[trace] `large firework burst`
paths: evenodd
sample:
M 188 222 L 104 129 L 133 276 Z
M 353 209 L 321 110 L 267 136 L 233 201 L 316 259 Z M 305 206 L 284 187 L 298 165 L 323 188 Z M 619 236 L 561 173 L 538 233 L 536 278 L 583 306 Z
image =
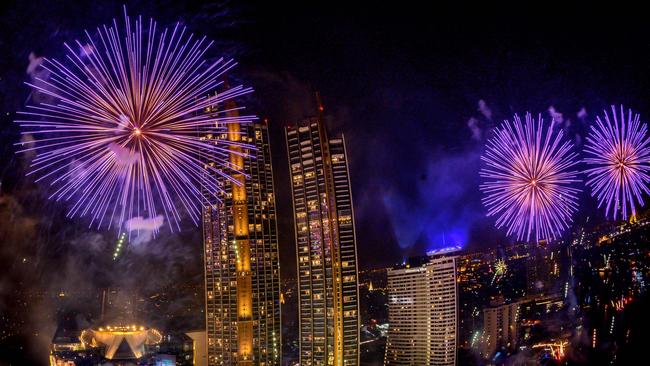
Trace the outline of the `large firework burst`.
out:
M 37 175 L 37 181 L 48 181 L 54 189 L 50 199 L 71 201 L 68 217 L 91 215 L 90 224 L 120 224 L 138 217 L 157 217 L 159 212 L 165 215 L 171 228 L 180 228 L 180 214 L 177 205 L 187 211 L 194 222 L 198 223 L 203 191 L 215 194 L 219 191 L 218 176 L 238 184 L 229 174 L 240 170 L 228 162 L 229 153 L 244 155 L 248 145 L 226 139 L 204 138 L 227 133 L 229 124 L 250 122 L 254 116 L 240 116 L 241 107 L 236 107 L 232 99 L 252 91 L 241 86 L 228 88 L 223 84 L 224 74 L 236 64 L 232 61 L 208 61 L 206 54 L 212 43 L 191 34 L 181 25 L 160 31 L 152 19 L 145 23 L 140 17 L 133 23 L 124 10 L 125 32 L 121 33 L 115 19 L 112 25 L 99 27 L 93 35 L 87 31 L 85 41 L 66 45 L 66 62 L 46 58 L 42 65 L 50 77 L 28 84 L 37 92 L 47 96 L 52 101 L 28 106 L 23 119 L 17 120 L 27 134 L 34 136 L 33 144 L 20 143 L 23 152 L 36 151 L 29 174 Z M 210 156 L 212 164 L 205 164 L 200 154 Z
M 627 219 L 629 214 L 635 215 L 637 204 L 643 207 L 642 193 L 650 193 L 648 186 L 650 179 L 650 140 L 647 135 L 647 125 L 641 123 L 639 114 L 634 114 L 628 109 L 627 114 L 622 105 L 617 113 L 615 106 L 611 106 L 611 116 L 604 110 L 604 120 L 597 116 L 596 124 L 591 127 L 584 150 L 586 157 L 583 161 L 591 167 L 585 171 L 588 177 L 587 184 L 591 187 L 592 195 L 598 198 L 599 207 L 605 206 L 606 216 L 612 213 L 612 217 L 616 219 L 620 210 L 623 219 Z
M 515 114 L 513 123 L 506 120 L 500 127 L 495 130 L 495 135 L 488 141 L 485 154 L 481 158 L 485 163 L 479 175 L 487 180 L 479 187 L 484 194 L 482 201 L 488 210 L 488 216 L 497 216 L 496 224 L 498 228 L 506 226 L 508 235 L 515 235 L 518 240 L 524 239 L 529 240 L 556 239 L 571 221 L 573 213 L 577 210 L 577 194 L 579 190 L 573 187 L 574 183 L 579 182 L 577 171 L 573 170 L 576 164 L 576 154 L 572 152 L 573 146 L 569 141 L 563 141 L 563 132 L 554 133 L 550 124 L 546 129 L 540 114 L 536 121 L 530 114 L 526 114 L 525 123 Z

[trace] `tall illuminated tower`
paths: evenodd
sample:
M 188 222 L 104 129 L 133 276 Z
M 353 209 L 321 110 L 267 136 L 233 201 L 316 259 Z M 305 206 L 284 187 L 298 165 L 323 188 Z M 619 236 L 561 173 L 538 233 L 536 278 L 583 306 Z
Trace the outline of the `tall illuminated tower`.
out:
M 239 185 L 218 176 L 223 191 L 216 198 L 208 192 L 204 192 L 203 219 L 206 298 L 206 322 L 209 365 L 269 366 L 281 364 L 280 291 L 276 214 L 268 130 L 267 123 L 242 124 L 228 123 L 228 133 L 219 136 L 205 135 L 208 140 L 228 139 L 236 142 L 240 141 L 255 146 L 256 151 L 250 152 L 239 146 L 231 146 L 228 154 L 231 165 L 244 174 L 232 174 Z M 224 110 L 236 110 L 234 105 L 226 105 Z M 204 156 L 206 164 L 211 164 L 210 156 Z M 231 112 L 230 117 L 237 117 L 236 112 Z
M 389 326 L 384 365 L 415 366 L 433 365 L 438 366 L 454 366 L 456 362 L 456 348 L 458 319 L 458 293 L 456 283 L 456 257 L 450 254 L 458 248 L 450 248 L 429 253 L 428 259 L 417 258 L 422 262 L 418 263 L 413 259 L 409 264 L 388 270 Z
M 343 136 L 329 139 L 321 116 L 307 119 L 296 125 L 285 129 L 289 159 L 296 237 L 299 298 L 299 318 L 300 366 L 350 366 L 359 364 L 359 330 L 357 260 L 353 209 L 346 150 Z

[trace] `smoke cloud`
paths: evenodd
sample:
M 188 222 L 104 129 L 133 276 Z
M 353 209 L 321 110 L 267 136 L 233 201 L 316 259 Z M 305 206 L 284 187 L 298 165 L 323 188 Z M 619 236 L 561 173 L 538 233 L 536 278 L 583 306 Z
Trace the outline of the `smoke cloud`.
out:
M 140 155 L 132 150 L 122 146 L 113 142 L 108 145 L 108 149 L 115 155 L 116 160 L 119 165 L 128 166 L 135 164 L 139 159 Z

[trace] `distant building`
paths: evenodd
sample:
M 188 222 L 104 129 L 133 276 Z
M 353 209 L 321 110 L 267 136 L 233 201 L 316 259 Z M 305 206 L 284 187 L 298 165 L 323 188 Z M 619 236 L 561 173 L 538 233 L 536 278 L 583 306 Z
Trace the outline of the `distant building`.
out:
M 479 315 L 479 310 L 489 290 L 488 287 L 493 276 L 490 272 L 491 262 L 485 253 L 470 253 L 461 255 L 457 260 L 457 279 L 459 295 L 459 309 L 458 346 L 467 349 L 471 348 L 478 340 L 477 331 L 483 325 Z
M 356 245 L 352 199 L 348 168 L 348 158 L 343 137 L 329 138 L 321 117 L 307 119 L 298 125 L 285 128 L 290 170 L 296 237 L 298 275 L 300 366 L 354 366 L 359 364 L 359 302 Z
M 217 175 L 222 192 L 204 192 L 203 219 L 205 272 L 207 349 L 209 365 L 228 365 L 251 366 L 256 365 L 275 366 L 281 364 L 280 281 L 276 216 L 268 127 L 266 122 L 246 124 L 235 123 L 231 121 L 228 125 L 228 132 L 218 136 L 207 133 L 204 138 L 216 142 L 222 139 L 254 145 L 255 151 L 248 151 L 238 146 L 231 146 L 224 157 L 235 169 L 226 173 L 234 178 L 239 184 Z M 204 156 L 205 164 L 215 164 L 214 157 Z M 226 110 L 236 111 L 234 104 L 225 106 Z M 237 112 L 227 112 L 228 117 L 237 118 Z
M 361 344 L 360 357 L 362 364 L 375 365 L 379 365 L 383 364 L 385 352 L 386 338 L 388 331 L 388 309 L 387 268 L 364 270 L 359 272 L 359 285 L 361 324 L 360 340 Z
M 107 288 L 102 290 L 101 299 L 101 306 L 100 321 L 105 322 L 113 322 L 128 323 L 132 320 L 138 318 L 138 314 L 141 309 L 137 308 L 138 300 L 137 292 L 119 288 Z
M 171 333 L 164 335 L 155 329 L 140 325 L 106 325 L 83 329 L 76 329 L 74 320 L 61 323 L 56 332 L 50 345 L 50 366 L 71 366 L 148 365 L 167 365 L 188 366 L 197 364 L 194 358 L 197 352 L 194 341 L 189 335 L 182 333 Z
M 518 303 L 505 304 L 501 298 L 483 310 L 483 329 L 481 353 L 485 358 L 490 358 L 499 349 L 514 350 L 517 346 L 519 334 L 520 304 Z
M 561 248 L 551 244 L 542 246 L 538 245 L 529 247 L 529 256 L 526 264 L 527 290 L 527 295 L 545 294 L 549 294 L 562 291 L 562 282 L 557 280 L 561 279 L 562 260 L 566 261 L 565 257 L 566 253 Z
M 81 333 L 80 338 L 85 348 L 94 348 L 101 349 L 101 353 L 104 358 L 108 360 L 137 360 L 142 358 L 149 352 L 149 347 L 159 345 L 162 340 L 162 334 L 156 329 L 135 325 L 115 325 L 117 326 L 106 325 L 106 326 L 83 330 Z
M 377 269 L 362 271 L 359 272 L 359 280 L 361 319 L 362 325 L 368 325 L 388 323 L 388 308 L 387 283 L 387 268 L 381 269 Z
M 90 365 L 97 365 L 104 359 L 98 349 L 87 348 L 81 340 L 81 334 L 82 330 L 74 316 L 63 319 L 58 325 L 50 345 L 50 353 L 49 358 L 50 366 L 67 366 Z
M 456 282 L 456 257 L 452 255 L 452 251 L 438 251 L 427 257 L 412 259 L 407 264 L 388 270 L 389 326 L 385 357 L 385 365 L 416 366 L 434 365 L 439 366 L 455 366 L 456 356 L 458 317 L 458 294 Z
M 193 366 L 208 366 L 207 347 L 207 334 L 205 330 L 195 330 L 197 331 L 186 332 L 187 336 L 191 338 L 193 342 L 194 348 L 194 360 Z

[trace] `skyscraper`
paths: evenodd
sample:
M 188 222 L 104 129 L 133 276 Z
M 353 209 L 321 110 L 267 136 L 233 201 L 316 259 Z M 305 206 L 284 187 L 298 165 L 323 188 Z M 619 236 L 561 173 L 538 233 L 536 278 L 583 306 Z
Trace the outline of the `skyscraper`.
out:
M 330 139 L 320 116 L 304 120 L 295 126 L 285 128 L 290 169 L 296 237 L 299 301 L 299 320 L 300 366 L 351 366 L 359 364 L 359 328 L 356 242 L 352 201 L 346 150 L 343 136 Z
M 440 251 L 424 259 L 420 258 L 408 264 L 388 270 L 389 318 L 389 327 L 384 365 L 419 366 L 431 365 L 442 366 L 454 366 L 456 362 L 458 295 L 456 283 L 456 257 L 452 256 L 446 251 Z
M 224 192 L 217 192 L 217 198 L 210 192 L 204 192 L 203 219 L 206 297 L 206 322 L 209 365 L 238 365 L 242 366 L 263 365 L 280 365 L 281 357 L 280 290 L 276 214 L 268 130 L 267 123 L 248 124 L 228 123 L 228 133 L 219 136 L 205 135 L 208 140 L 228 139 L 253 145 L 257 149 L 250 155 L 242 147 L 232 146 L 229 153 L 230 164 L 244 174 L 234 172 L 233 177 L 240 184 L 218 177 Z M 210 164 L 210 156 L 205 156 L 205 163 Z M 226 105 L 226 110 L 236 110 L 231 106 Z M 230 117 L 237 117 L 234 111 Z

